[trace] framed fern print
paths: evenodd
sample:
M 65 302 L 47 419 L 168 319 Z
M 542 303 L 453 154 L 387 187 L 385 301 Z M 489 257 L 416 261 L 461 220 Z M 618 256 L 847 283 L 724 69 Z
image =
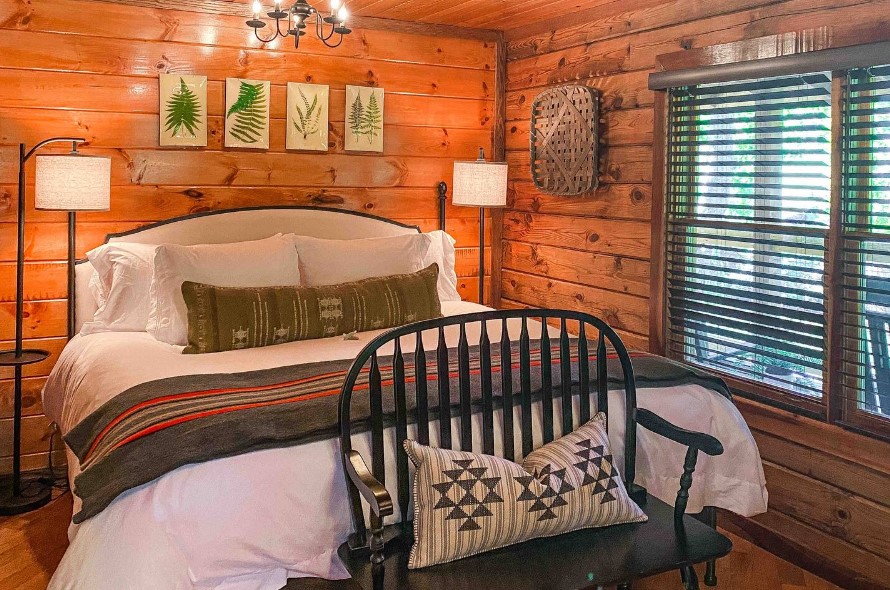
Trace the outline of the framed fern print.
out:
M 319 85 L 300 83 L 287 83 L 287 121 L 286 150 L 303 150 L 328 151 L 328 125 L 329 87 L 325 85 Z
M 203 76 L 161 74 L 159 78 L 160 101 L 159 110 L 159 146 L 197 147 L 207 146 L 207 78 Z
M 378 88 L 351 86 L 346 85 L 346 125 L 344 141 L 344 149 L 348 151 L 358 151 L 383 152 L 384 138 L 384 89 Z
M 269 119 L 270 81 L 262 81 L 232 78 L 226 78 L 225 147 L 263 149 L 269 149 Z

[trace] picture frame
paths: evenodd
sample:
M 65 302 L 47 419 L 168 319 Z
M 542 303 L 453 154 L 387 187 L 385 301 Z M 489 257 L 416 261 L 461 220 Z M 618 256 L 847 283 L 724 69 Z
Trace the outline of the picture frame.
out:
M 384 106 L 385 92 L 383 88 L 354 86 L 346 85 L 346 119 L 344 137 L 344 149 L 348 151 L 383 152 L 384 144 Z
M 164 147 L 206 147 L 208 142 L 207 129 L 207 77 L 195 75 L 159 74 L 159 146 Z
M 269 137 L 271 86 L 270 81 L 234 78 L 227 78 L 225 96 L 226 103 L 225 118 L 225 131 L 224 146 L 230 148 L 269 149 Z
M 286 150 L 294 150 L 327 151 L 329 136 L 329 86 L 313 84 L 288 82 L 287 87 L 287 116 Z

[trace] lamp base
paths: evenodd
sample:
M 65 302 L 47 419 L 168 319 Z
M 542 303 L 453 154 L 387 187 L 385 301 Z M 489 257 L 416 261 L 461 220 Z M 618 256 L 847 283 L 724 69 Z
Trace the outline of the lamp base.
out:
M 22 494 L 18 496 L 12 495 L 13 482 L 11 474 L 0 476 L 0 516 L 8 516 L 20 514 L 32 511 L 45 505 L 50 501 L 52 493 L 52 485 L 41 481 L 39 476 L 22 474 L 21 479 Z

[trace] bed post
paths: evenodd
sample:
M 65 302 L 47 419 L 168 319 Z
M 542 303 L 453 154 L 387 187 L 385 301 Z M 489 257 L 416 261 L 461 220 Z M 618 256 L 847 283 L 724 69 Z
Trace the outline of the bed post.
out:
M 439 229 L 444 231 L 446 228 L 446 214 L 447 188 L 447 182 L 441 181 L 437 187 L 439 199 Z

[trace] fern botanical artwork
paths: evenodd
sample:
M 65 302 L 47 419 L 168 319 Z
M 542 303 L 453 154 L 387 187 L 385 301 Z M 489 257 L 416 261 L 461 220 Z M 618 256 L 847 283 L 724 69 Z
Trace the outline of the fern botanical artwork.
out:
M 351 86 L 346 85 L 346 126 L 344 142 L 344 148 L 348 151 L 359 151 L 382 152 L 384 139 L 384 89 L 378 88 Z
M 226 147 L 264 149 L 269 149 L 269 118 L 270 82 L 266 81 L 226 78 L 225 146 Z
M 159 78 L 160 101 L 159 110 L 159 146 L 197 147 L 207 146 L 207 78 L 203 76 L 161 74 Z
M 287 123 L 286 150 L 303 150 L 328 151 L 328 124 L 329 86 L 299 83 L 287 83 Z

